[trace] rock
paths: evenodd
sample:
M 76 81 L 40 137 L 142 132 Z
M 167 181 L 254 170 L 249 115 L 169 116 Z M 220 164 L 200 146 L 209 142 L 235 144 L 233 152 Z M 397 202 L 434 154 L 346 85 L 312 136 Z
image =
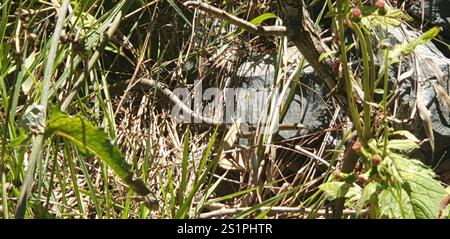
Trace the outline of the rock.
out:
M 424 1 L 424 5 L 422 8 L 422 1 L 413 1 L 412 4 L 407 7 L 407 12 L 412 16 L 419 22 L 422 22 L 422 14 L 424 17 L 424 22 L 426 25 L 426 27 L 438 26 L 442 27 L 443 31 L 442 34 L 445 38 L 450 39 L 450 0 L 428 0 Z M 422 9 L 424 9 L 423 15 L 422 13 Z
M 312 67 L 305 67 L 301 79 L 301 90 L 297 90 L 284 118 L 282 124 L 287 125 L 302 124 L 305 128 L 297 130 L 281 130 L 277 133 L 285 139 L 318 131 L 327 128 L 331 118 L 331 114 L 329 108 L 324 100 L 327 91 L 325 86 L 313 71 Z M 266 97 L 258 98 L 241 97 L 240 103 L 244 100 L 248 100 L 248 104 L 245 121 L 249 126 L 255 126 L 264 110 L 270 90 L 275 85 L 275 70 L 276 60 L 274 55 L 267 54 L 262 56 L 256 57 L 251 60 L 246 62 L 239 68 L 237 76 L 241 79 L 241 87 L 249 91 L 267 91 Z M 287 53 L 289 62 L 295 62 L 299 57 L 299 53 L 296 47 L 289 47 Z M 290 90 L 288 90 L 283 98 L 283 103 L 286 103 Z M 291 67 L 289 73 L 292 73 L 294 67 Z
M 415 108 L 416 104 L 417 91 L 416 84 L 419 85 L 422 100 L 430 112 L 435 140 L 435 159 L 440 159 L 440 155 L 446 155 L 446 151 L 450 149 L 450 111 L 437 96 L 435 90 L 435 85 L 439 85 L 450 94 L 450 60 L 431 42 L 416 47 L 413 55 L 418 63 L 417 75 L 413 74 L 414 70 L 414 62 L 412 56 L 403 58 L 401 72 L 405 77 L 398 84 L 399 96 L 395 114 L 396 118 L 401 120 L 408 119 L 413 115 L 411 120 L 403 124 L 397 124 L 396 127 L 409 130 L 420 139 L 426 139 L 423 123 Z M 329 109 L 330 105 L 323 100 L 328 91 L 311 67 L 306 67 L 301 78 L 301 90 L 297 90 L 284 120 L 282 124 L 302 123 L 305 129 L 295 131 L 279 130 L 279 135 L 286 139 L 292 137 L 320 131 L 327 128 L 331 119 L 331 114 Z M 274 55 L 264 55 L 242 64 L 238 72 L 238 76 L 241 80 L 243 89 L 269 90 L 275 84 L 275 60 Z M 251 112 L 245 120 L 250 126 L 255 126 L 265 106 L 266 98 L 258 101 L 249 97 L 248 99 L 250 107 L 246 109 Z M 399 28 L 393 28 L 388 31 L 388 40 L 393 45 L 407 42 L 407 38 Z M 394 64 L 390 67 L 389 74 L 390 86 L 397 84 L 398 66 Z M 416 153 L 423 159 L 432 159 L 431 148 L 426 142 L 420 153 Z M 410 40 L 420 36 L 418 32 L 406 30 Z M 299 57 L 296 47 L 289 48 L 289 53 L 294 58 Z M 438 81 L 436 75 L 442 75 L 442 81 Z M 286 100 L 287 93 L 283 99 Z
M 445 89 L 447 94 L 449 93 L 449 87 L 450 59 L 443 55 L 432 42 L 417 46 L 413 55 L 405 59 L 402 63 L 401 73 L 409 72 L 413 73 L 415 68 L 417 75 L 412 74 L 401 81 L 398 85 L 400 93 L 398 103 L 397 114 L 397 118 L 402 119 L 408 119 L 413 111 L 415 104 L 417 91 L 416 84 L 418 84 L 423 102 L 430 112 L 431 116 L 435 139 L 435 147 L 436 155 L 442 155 L 450 146 L 450 110 L 444 105 L 442 100 L 436 94 L 434 85 L 439 85 Z M 417 112 L 413 117 L 413 121 L 409 124 L 400 125 L 410 131 L 421 139 L 426 138 L 423 127 L 423 123 Z M 398 28 L 389 30 L 391 40 L 399 42 L 406 42 L 406 38 Z M 431 154 L 431 147 L 422 147 L 423 155 L 428 159 L 433 158 Z M 406 31 L 411 39 L 416 38 L 419 34 L 413 31 Z M 393 67 L 390 75 L 397 75 L 397 68 Z M 416 67 L 414 67 L 414 60 L 417 61 Z M 441 82 L 437 76 L 442 77 Z M 396 81 L 396 76 L 391 78 Z

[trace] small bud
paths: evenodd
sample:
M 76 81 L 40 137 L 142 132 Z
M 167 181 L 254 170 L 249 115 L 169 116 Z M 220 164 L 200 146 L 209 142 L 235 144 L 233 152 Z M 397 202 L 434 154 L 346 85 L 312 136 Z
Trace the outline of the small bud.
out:
M 362 183 L 364 184 L 367 183 L 368 179 L 368 176 L 364 174 L 359 174 L 358 176 L 358 180 Z
M 375 6 L 379 9 L 381 9 L 385 7 L 385 1 L 383 0 L 378 0 L 375 2 Z
M 360 8 L 356 7 L 354 9 L 353 7 L 351 11 L 352 15 L 352 21 L 356 22 L 360 22 L 361 21 L 362 13 Z
M 342 179 L 342 174 L 340 170 L 335 170 L 333 173 L 334 177 L 337 179 Z
M 360 8 L 356 7 L 351 10 L 353 16 L 356 17 L 361 17 L 362 13 Z
M 357 153 L 360 153 L 361 151 L 361 147 L 362 147 L 361 143 L 359 139 L 357 139 L 355 143 L 352 145 L 352 149 Z
M 372 164 L 375 166 L 377 166 L 381 164 L 382 160 L 380 156 L 378 155 L 374 155 L 371 160 L 372 160 Z
M 383 0 L 377 0 L 375 3 L 375 5 L 378 9 L 378 14 L 382 16 L 386 15 L 387 11 L 385 7 L 385 1 Z

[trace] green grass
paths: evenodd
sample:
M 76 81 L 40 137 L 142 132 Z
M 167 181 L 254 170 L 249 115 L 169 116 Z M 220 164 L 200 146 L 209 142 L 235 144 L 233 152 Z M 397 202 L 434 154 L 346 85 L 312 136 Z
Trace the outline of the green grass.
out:
M 285 71 L 291 66 L 286 57 L 288 39 L 283 36 L 257 36 L 233 27 L 228 23 L 186 8 L 178 1 L 166 0 L 144 1 L 79 1 L 60 1 L 72 6 L 64 17 L 60 7 L 44 1 L 24 0 L 20 1 L 4 0 L 0 6 L 0 174 L 0 218 L 179 218 L 203 218 L 206 212 L 219 213 L 212 218 L 318 218 L 328 215 L 327 192 L 319 191 L 319 186 L 335 182 L 334 171 L 342 166 L 341 157 L 350 147 L 346 144 L 356 133 L 355 129 L 344 128 L 346 121 L 338 119 L 326 131 L 313 133 L 294 140 L 281 142 L 257 125 L 257 132 L 246 147 L 234 142 L 226 142 L 227 127 L 201 124 L 178 124 L 170 116 L 173 103 L 155 89 L 138 84 L 139 79 L 147 78 L 169 86 L 193 89 L 193 80 L 202 79 L 204 86 L 223 88 L 235 80 L 237 67 L 253 53 L 262 54 L 270 52 L 276 56 L 275 84 L 267 98 L 266 124 L 274 125 L 284 118 L 294 95 L 294 89 L 303 90 L 302 72 L 308 63 L 301 57 L 292 76 Z M 336 57 L 333 52 L 340 52 L 347 89 L 352 92 L 351 77 L 363 78 L 361 88 L 372 93 L 365 95 L 363 106 L 359 108 L 353 95 L 349 93 L 350 109 L 339 109 L 331 100 L 327 100 L 336 115 L 348 111 L 369 156 L 378 152 L 394 155 L 394 162 L 398 164 L 397 151 L 388 150 L 389 138 L 395 134 L 386 121 L 373 131 L 371 117 L 373 104 L 383 108 L 384 118 L 388 116 L 388 89 L 384 88 L 384 102 L 373 102 L 377 74 L 380 81 L 387 73 L 383 69 L 378 72 L 373 63 L 372 35 L 365 26 L 359 24 L 354 33 L 357 42 L 335 44 L 329 56 Z M 281 24 L 276 1 L 269 1 L 264 5 L 248 5 L 248 1 L 234 2 L 209 1 L 215 6 L 258 25 Z M 333 25 L 342 27 L 338 34 L 343 38 L 344 15 L 334 16 L 326 11 L 341 6 L 318 0 L 305 2 L 320 10 L 315 21 L 319 28 L 329 23 L 329 15 Z M 40 104 L 44 110 L 45 134 L 33 134 L 24 130 L 23 121 L 27 108 Z M 361 74 L 346 67 L 355 51 L 361 51 L 364 69 Z M 328 162 L 330 166 L 325 168 L 316 160 L 295 149 L 296 145 Z M 335 148 L 325 147 L 331 133 L 342 141 Z M 63 111 L 60 121 L 55 119 L 49 106 L 56 106 Z M 242 168 L 225 166 L 224 159 L 234 159 Z M 365 170 L 370 171 L 368 156 L 359 155 Z M 433 38 L 428 36 L 408 45 L 415 46 Z M 198 63 L 193 70 L 185 66 L 193 62 Z M 233 212 L 219 214 L 223 209 L 237 209 Z M 152 198 L 141 195 L 147 190 L 151 191 Z M 391 194 L 382 199 L 388 201 L 397 195 Z M 159 208 L 152 207 L 149 202 L 157 201 Z M 356 211 L 355 207 L 347 203 L 345 208 Z M 366 209 L 374 205 L 372 201 L 364 204 Z M 373 147 L 368 142 L 384 142 Z M 358 217 L 349 212 L 342 217 Z M 364 118 L 365 124 L 360 124 L 360 115 Z

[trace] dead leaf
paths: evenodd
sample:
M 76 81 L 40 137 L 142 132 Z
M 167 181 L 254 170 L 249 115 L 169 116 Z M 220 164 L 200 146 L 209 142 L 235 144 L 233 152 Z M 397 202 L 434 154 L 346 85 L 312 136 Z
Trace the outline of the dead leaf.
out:
M 425 132 L 426 135 L 430 142 L 430 144 L 432 151 L 433 156 L 434 154 L 435 148 L 434 139 L 434 135 L 432 127 L 431 113 L 430 112 L 427 108 L 423 102 L 421 95 L 421 90 L 419 85 L 418 87 L 417 92 L 417 107 L 419 114 L 420 118 L 422 119 Z
M 240 124 L 240 119 L 239 117 L 230 128 L 224 138 L 224 145 L 222 153 L 219 160 L 219 166 L 224 169 L 228 170 L 239 171 L 243 171 L 245 170 L 245 166 L 241 156 L 240 158 L 237 153 L 236 155 L 235 159 L 228 157 L 226 157 L 226 153 L 225 152 L 230 150 L 233 149 L 233 146 L 237 138 L 238 132 L 239 134 Z

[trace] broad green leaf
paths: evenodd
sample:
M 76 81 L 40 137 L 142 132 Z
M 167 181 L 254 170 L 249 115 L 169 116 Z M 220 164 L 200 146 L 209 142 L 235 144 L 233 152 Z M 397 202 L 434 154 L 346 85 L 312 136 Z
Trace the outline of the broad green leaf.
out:
M 419 145 L 415 142 L 413 140 L 407 139 L 392 139 L 394 140 L 389 140 L 388 143 L 387 147 L 388 149 L 392 149 L 404 151 L 408 151 L 419 148 Z
M 319 186 L 319 189 L 325 192 L 326 196 L 329 201 L 334 200 L 338 198 L 344 198 L 346 197 L 351 185 L 347 183 L 343 182 L 338 182 L 334 181 L 332 182 L 328 182 L 323 184 Z
M 450 203 L 449 206 L 448 204 L 444 210 L 443 210 L 441 214 L 441 218 L 450 219 Z
M 34 219 L 55 219 L 55 216 L 50 213 L 41 203 L 42 202 L 37 201 L 32 205 L 32 209 L 34 213 Z
M 438 27 L 434 27 L 432 28 L 421 35 L 417 38 L 403 46 L 401 50 L 402 53 L 407 55 L 412 53 L 414 50 L 418 45 L 426 43 L 430 41 L 439 34 L 440 30 L 440 28 Z
M 370 139 L 367 144 L 368 144 L 369 148 L 374 151 L 376 152 L 378 149 L 377 143 L 375 139 Z
M 408 159 L 401 155 L 389 152 L 389 156 L 391 159 L 400 179 L 398 179 L 401 183 L 403 188 L 409 197 L 412 208 L 414 212 L 415 218 L 437 218 L 440 210 L 440 200 L 446 195 L 446 191 L 439 181 L 434 179 L 435 173 L 418 160 Z M 408 205 L 402 205 L 405 207 Z
M 369 182 L 364 188 L 361 194 L 361 196 L 356 206 L 357 214 L 360 214 L 360 212 L 363 208 L 376 192 L 379 185 L 378 183 L 374 182 Z
M 379 193 L 379 199 L 378 197 L 379 207 L 381 211 L 380 214 L 382 217 L 386 217 L 394 219 L 400 219 L 415 218 L 414 212 L 409 195 L 407 193 L 404 189 L 400 188 L 389 187 Z
M 141 180 L 134 180 L 130 165 L 126 162 L 124 157 L 118 147 L 112 144 L 107 135 L 102 131 L 98 129 L 87 120 L 78 116 L 75 117 L 69 116 L 62 112 L 57 107 L 52 107 L 50 110 L 49 119 L 46 126 L 45 131 L 46 136 L 56 135 L 64 138 L 74 143 L 81 152 L 88 154 L 92 154 L 96 156 L 104 162 L 131 188 L 140 195 L 144 196 L 151 193 Z
M 419 140 L 418 140 L 416 136 L 413 135 L 413 134 L 406 130 L 399 130 L 394 132 L 393 131 L 392 135 L 399 135 L 416 143 L 418 143 L 421 141 Z
M 391 10 L 388 10 L 386 14 L 384 15 L 372 14 L 362 18 L 362 21 L 361 21 L 363 25 L 370 29 L 376 27 L 391 28 L 400 26 L 404 21 L 408 21 L 412 20 L 405 12 L 399 9 L 395 9 Z
M 355 184 L 352 185 L 352 186 L 346 194 L 345 196 L 347 199 L 345 202 L 345 206 L 348 208 L 353 208 L 360 199 L 362 194 L 362 189 L 359 185 Z
M 12 147 L 17 147 L 23 145 L 24 145 L 29 142 L 31 138 L 29 134 L 26 134 L 24 129 L 19 127 L 19 135 L 15 138 L 11 140 L 9 146 Z

